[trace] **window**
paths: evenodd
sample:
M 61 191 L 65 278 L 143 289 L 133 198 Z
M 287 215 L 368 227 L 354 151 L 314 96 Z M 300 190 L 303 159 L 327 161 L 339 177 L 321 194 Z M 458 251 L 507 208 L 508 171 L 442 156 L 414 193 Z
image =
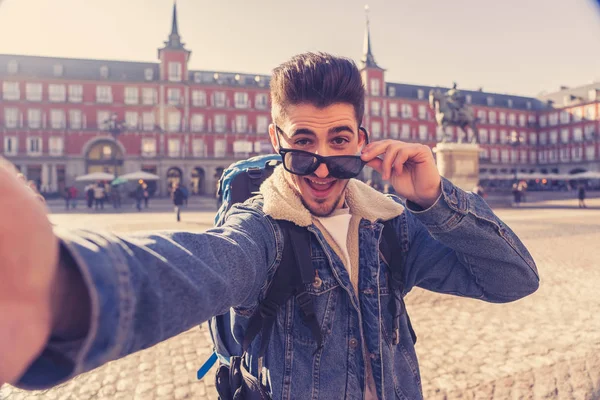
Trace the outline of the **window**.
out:
M 527 101 L 526 103 L 526 107 L 529 111 L 532 107 L 532 103 L 529 101 Z
M 577 108 L 576 108 L 573 113 L 573 122 L 580 122 L 583 118 L 583 108 L 581 107 Z
M 548 158 L 550 162 L 555 162 L 557 159 L 557 153 L 556 149 L 551 149 L 548 153 Z
M 532 132 L 532 133 L 529 134 L 529 144 L 532 145 L 536 145 L 537 143 L 537 134 Z
M 18 138 L 13 136 L 5 136 L 4 139 L 4 154 L 7 155 L 17 155 L 18 151 Z
M 62 156 L 64 151 L 64 139 L 61 137 L 50 137 L 49 140 L 49 152 L 50 156 Z
M 48 86 L 49 94 L 49 101 L 54 102 L 62 102 L 66 101 L 66 89 L 65 85 L 51 84 Z
M 134 129 L 138 128 L 139 118 L 138 112 L 128 111 L 125 114 L 125 121 L 127 128 L 131 128 Z
M 508 138 L 507 131 L 505 130 L 500 130 L 500 143 L 503 144 L 507 144 L 508 142 Z
M 42 99 L 42 84 L 38 83 L 27 83 L 26 86 L 26 99 L 29 101 L 41 101 Z
M 196 107 L 204 107 L 207 105 L 206 96 L 206 92 L 198 90 L 194 90 L 193 92 L 192 90 L 192 105 Z
M 499 124 L 501 125 L 505 125 L 506 123 L 506 114 L 504 112 L 500 112 L 499 115 Z
M 398 104 L 394 103 L 390 103 L 389 106 L 389 113 L 390 117 L 398 117 Z
M 100 69 L 100 76 L 103 78 L 108 78 L 109 74 L 109 70 L 108 66 L 101 66 Z
M 545 151 L 540 151 L 538 155 L 539 162 L 543 164 L 544 163 L 546 163 L 547 159 L 547 152 Z
M 425 125 L 420 125 L 419 128 L 419 140 L 422 142 L 424 142 L 428 141 L 428 127 Z
M 530 164 L 536 164 L 536 160 L 537 156 L 536 152 L 534 150 L 530 150 L 529 155 L 529 160 Z
M 168 153 L 169 157 L 171 157 L 175 158 L 180 157 L 181 153 L 181 143 L 180 139 L 176 138 L 170 138 L 168 141 Z
M 499 153 L 498 149 L 492 148 L 490 151 L 490 158 L 491 162 L 496 163 L 499 161 Z
M 490 132 L 490 143 L 493 144 L 497 143 L 497 131 L 495 129 L 491 129 Z
M 125 104 L 132 105 L 138 104 L 139 100 L 139 91 L 137 87 L 126 87 L 125 90 Z
M 177 111 L 172 111 L 168 113 L 168 123 L 167 130 L 170 132 L 176 132 L 180 131 L 181 127 L 181 113 Z
M 69 118 L 70 128 L 73 129 L 81 129 L 82 127 L 82 114 L 80 110 L 70 110 L 69 113 Z
M 517 150 L 513 149 L 511 149 L 510 154 L 510 161 L 511 163 L 515 163 L 517 162 L 517 158 L 518 154 L 517 155 Z
M 266 109 L 268 104 L 268 101 L 267 94 L 261 93 L 260 94 L 256 94 L 255 101 L 255 108 L 260 109 Z
M 265 116 L 257 116 L 256 123 L 256 133 L 262 134 L 266 134 L 268 129 L 268 118 Z
M 235 108 L 248 108 L 248 93 L 242 92 L 236 92 L 234 95 L 234 100 Z
M 560 123 L 563 124 L 568 124 L 570 121 L 570 115 L 568 111 L 564 110 L 560 112 Z
M 536 123 L 536 116 L 532 114 L 528 116 L 528 123 L 532 125 L 535 125 Z
M 482 123 L 486 123 L 486 114 L 485 110 L 479 110 L 477 113 L 478 122 Z
M 19 68 L 18 62 L 14 60 L 12 60 L 8 63 L 7 70 L 9 74 L 15 74 L 18 72 Z
M 225 132 L 226 128 L 226 116 L 223 114 L 219 114 L 214 116 L 214 128 L 215 132 L 221 133 Z
M 591 106 L 586 107 L 585 112 L 585 118 L 588 120 L 593 120 L 596 118 L 595 105 L 591 105 Z
M 419 105 L 418 110 L 419 119 L 423 120 L 427 120 L 427 110 L 425 105 Z
M 191 120 L 191 131 L 194 132 L 200 132 L 204 131 L 205 127 L 204 128 L 205 122 L 204 115 L 202 114 L 193 114 Z
M 20 100 L 20 93 L 19 84 L 16 82 L 3 82 L 3 99 L 6 100 Z
M 169 105 L 180 106 L 178 105 L 182 104 L 181 93 L 180 89 L 173 88 L 169 88 L 167 92 L 167 100 Z
M 510 108 L 514 107 L 513 106 L 513 100 L 511 99 L 507 99 L 507 106 Z
M 97 128 L 100 130 L 107 130 L 108 128 L 108 121 L 110 117 L 110 113 L 107 111 L 98 111 L 97 114 L 97 119 L 96 124 L 97 122 Z
M 405 118 L 412 118 L 413 112 L 412 106 L 408 104 L 402 104 L 402 117 Z
M 396 88 L 392 86 L 388 87 L 388 93 L 390 97 L 395 97 L 396 95 Z
M 496 112 L 494 111 L 490 111 L 489 114 L 489 123 L 492 124 L 496 124 Z
M 157 150 L 156 139 L 152 138 L 143 138 L 142 141 L 142 147 L 141 151 L 143 157 L 152 157 L 156 156 L 157 152 Z
M 539 123 L 540 127 L 546 127 L 547 125 L 547 116 L 545 115 L 543 115 L 539 117 Z
M 55 77 L 60 77 L 63 75 L 64 69 L 63 65 L 59 64 L 57 64 L 53 66 L 53 73 Z
M 157 90 L 154 88 L 143 88 L 142 91 L 142 104 L 145 105 L 155 105 L 157 102 Z
M 7 128 L 16 128 L 18 124 L 19 114 L 18 109 L 14 108 L 5 108 L 4 112 L 5 126 Z
M 588 140 L 593 139 L 595 131 L 595 127 L 594 124 L 589 124 L 584 127 L 584 138 Z
M 410 138 L 410 125 L 406 124 L 402 124 L 401 137 L 404 140 L 409 140 Z
M 561 161 L 569 161 L 569 159 L 570 153 L 568 148 L 561 148 L 560 151 L 560 157 Z
M 110 86 L 97 86 L 96 89 L 96 101 L 99 103 L 112 103 L 112 91 Z
M 390 137 L 394 139 L 398 139 L 399 137 L 399 124 L 397 123 L 391 123 L 390 126 Z
M 379 96 L 380 94 L 380 80 L 378 79 L 371 79 L 370 82 L 370 86 L 371 96 Z
M 556 130 L 551 130 L 549 134 L 550 143 L 553 144 L 557 144 L 558 142 L 558 131 Z
M 214 143 L 214 156 L 217 158 L 221 158 L 225 157 L 227 144 L 225 140 L 223 139 L 216 139 Z
M 30 155 L 41 155 L 43 150 L 43 146 L 42 139 L 39 137 L 28 137 L 27 140 L 27 154 Z
M 549 121 L 548 121 L 550 126 L 556 126 L 558 123 L 558 115 L 557 113 L 553 113 L 549 115 Z
M 203 139 L 193 139 L 192 142 L 192 153 L 194 157 L 206 157 L 206 148 L 205 143 Z
M 574 128 L 573 131 L 573 140 L 576 142 L 582 142 L 583 140 L 583 130 L 580 128 Z
M 569 142 L 569 130 L 567 129 L 561 129 L 561 143 L 563 143 L 565 144 Z
M 155 126 L 155 117 L 153 112 L 144 112 L 142 115 L 143 130 L 146 131 L 153 131 Z
M 507 163 L 510 161 L 509 158 L 510 155 L 508 149 L 502 149 L 500 155 L 501 153 L 501 160 L 503 163 Z
M 423 100 L 424 98 L 424 90 L 422 89 L 418 89 L 417 92 L 417 96 L 419 100 Z
M 489 106 L 493 106 L 494 105 L 494 101 L 493 97 L 489 96 L 488 96 L 486 100 L 487 101 L 487 105 Z
M 64 110 L 51 110 L 50 113 L 50 124 L 52 129 L 62 129 L 66 128 L 66 121 L 65 114 Z
M 73 103 L 77 103 L 82 102 L 83 98 L 83 89 L 82 85 L 69 85 L 69 102 Z
M 236 132 L 239 133 L 243 133 L 247 132 L 247 116 L 245 115 L 237 115 L 235 118 L 235 124 Z
M 508 115 L 508 124 L 511 126 L 516 126 L 516 115 L 512 113 Z
M 146 80 L 149 81 L 153 80 L 154 73 L 153 69 L 150 68 L 146 68 L 144 72 L 144 75 Z
M 32 129 L 37 129 L 41 128 L 41 110 L 37 109 L 29 109 L 28 112 L 27 117 L 28 127 Z
M 371 101 L 371 115 L 374 116 L 380 116 L 381 114 L 381 106 L 380 102 L 376 101 Z
M 381 136 L 381 122 L 377 121 L 371 123 L 371 134 L 374 139 L 379 139 Z
M 519 158 L 521 163 L 527 163 L 527 151 L 525 150 L 521 150 L 519 153 Z
M 168 80 L 174 82 L 180 82 L 182 79 L 182 67 L 181 63 L 175 62 L 169 62 L 168 65 Z
M 586 151 L 586 159 L 589 160 L 593 160 L 595 157 L 595 147 L 592 145 L 588 145 L 590 146 L 586 146 L 585 153 Z
M 253 152 L 253 147 L 252 142 L 245 140 L 237 140 L 233 142 L 233 148 L 234 156 L 239 157 L 248 157 L 249 153 Z
M 519 126 L 524 127 L 526 126 L 526 118 L 525 114 L 520 114 L 519 117 Z
M 479 131 L 480 141 L 482 144 L 487 143 L 489 138 L 488 137 L 488 133 L 487 129 L 480 129 Z
M 225 107 L 226 103 L 226 99 L 225 92 L 214 92 L 213 95 L 213 106 L 221 108 Z

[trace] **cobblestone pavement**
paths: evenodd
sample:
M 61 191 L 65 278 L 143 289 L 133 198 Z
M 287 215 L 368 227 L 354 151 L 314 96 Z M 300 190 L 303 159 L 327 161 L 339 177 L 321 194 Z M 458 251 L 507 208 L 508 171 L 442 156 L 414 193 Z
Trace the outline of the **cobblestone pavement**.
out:
M 425 399 L 600 399 L 600 295 L 598 287 L 600 280 L 600 209 L 508 209 L 497 212 L 519 235 L 535 257 L 542 279 L 541 287 L 534 295 L 511 304 L 498 305 L 415 290 L 408 297 L 407 306 L 418 335 L 417 351 L 420 359 Z M 8 386 L 0 388 L 0 399 L 212 399 L 216 398 L 212 376 L 199 382 L 195 378 L 196 370 L 210 353 L 211 347 L 207 329 L 196 328 L 149 349 L 108 364 L 51 390 L 34 392 L 24 392 Z M 170 214 L 118 215 L 53 215 L 53 221 L 61 225 L 126 231 L 164 228 L 202 230 L 211 225 L 212 212 L 187 214 L 185 222 L 177 225 Z M 600 200 L 591 200 L 590 205 L 600 206 Z

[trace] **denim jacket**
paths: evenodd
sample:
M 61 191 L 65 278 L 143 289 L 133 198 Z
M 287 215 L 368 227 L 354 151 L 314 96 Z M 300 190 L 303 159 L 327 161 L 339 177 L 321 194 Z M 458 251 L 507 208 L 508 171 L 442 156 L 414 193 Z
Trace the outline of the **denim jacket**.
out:
M 346 190 L 346 200 L 355 221 L 351 226 L 349 250 L 352 267 L 347 265 L 283 177 L 283 171 L 280 166 L 261 188 L 262 196 L 231 208 L 223 225 L 201 233 L 177 232 L 151 233 L 123 236 L 84 230 L 78 231 L 55 230 L 62 244 L 81 272 L 90 294 L 92 310 L 89 333 L 81 341 L 69 342 L 51 339 L 43 353 L 33 362 L 17 386 L 29 389 L 48 388 L 111 361 L 152 346 L 215 316 L 234 310 L 228 343 L 220 343 L 230 348 L 239 346 L 248 318 L 264 296 L 282 256 L 284 238 L 276 219 L 287 219 L 311 231 L 311 255 L 318 279 L 306 289 L 312 296 L 325 343 L 319 350 L 309 328 L 304 323 L 293 298 L 278 313 L 264 361 L 268 383 L 274 399 L 364 399 L 368 375 L 373 377 L 378 399 L 422 399 L 419 369 L 414 346 L 405 317 L 401 319 L 399 344 L 392 344 L 392 318 L 387 306 L 392 295 L 388 290 L 386 265 L 379 253 L 383 221 L 393 219 L 402 250 L 406 252 L 405 295 L 415 286 L 438 292 L 502 303 L 516 300 L 534 292 L 540 283 L 532 256 L 510 228 L 497 218 L 480 196 L 457 188 L 448 180 L 442 178 L 442 196 L 426 211 L 409 202 L 405 208 L 398 199 L 380 194 L 359 181 L 351 179 Z M 248 360 L 251 374 L 258 375 L 256 355 L 259 345 L 250 348 Z

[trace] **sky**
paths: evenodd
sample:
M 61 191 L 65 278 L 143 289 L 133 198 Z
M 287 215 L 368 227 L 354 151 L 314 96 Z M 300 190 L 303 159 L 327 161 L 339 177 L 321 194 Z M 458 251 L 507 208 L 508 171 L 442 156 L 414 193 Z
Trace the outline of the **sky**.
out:
M 450 86 L 455 80 L 461 88 L 533 96 L 558 90 L 561 85 L 576 86 L 600 80 L 600 13 L 598 3 L 591 0 L 369 0 L 373 52 L 379 65 L 385 68 L 387 82 Z M 266 74 L 293 55 L 307 51 L 324 51 L 361 60 L 365 24 L 365 0 L 177 0 L 180 35 L 191 53 L 190 69 Z M 141 61 L 157 61 L 157 50 L 167 38 L 170 29 L 173 0 L 0 0 L 0 53 L 65 57 Z

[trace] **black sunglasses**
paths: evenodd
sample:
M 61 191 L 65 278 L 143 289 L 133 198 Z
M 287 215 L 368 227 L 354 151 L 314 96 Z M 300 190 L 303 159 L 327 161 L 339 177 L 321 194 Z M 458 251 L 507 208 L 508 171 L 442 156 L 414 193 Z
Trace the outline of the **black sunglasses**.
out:
M 358 176 L 366 164 L 366 162 L 362 160 L 360 156 L 345 155 L 333 156 L 323 156 L 306 151 L 286 148 L 281 147 L 278 135 L 286 133 L 275 124 L 277 146 L 279 147 L 279 153 L 282 158 L 284 169 L 293 174 L 302 176 L 309 175 L 315 172 L 322 163 L 326 165 L 331 176 L 338 179 L 349 179 Z M 364 127 L 358 127 L 365 135 L 366 144 L 368 144 L 368 133 Z

